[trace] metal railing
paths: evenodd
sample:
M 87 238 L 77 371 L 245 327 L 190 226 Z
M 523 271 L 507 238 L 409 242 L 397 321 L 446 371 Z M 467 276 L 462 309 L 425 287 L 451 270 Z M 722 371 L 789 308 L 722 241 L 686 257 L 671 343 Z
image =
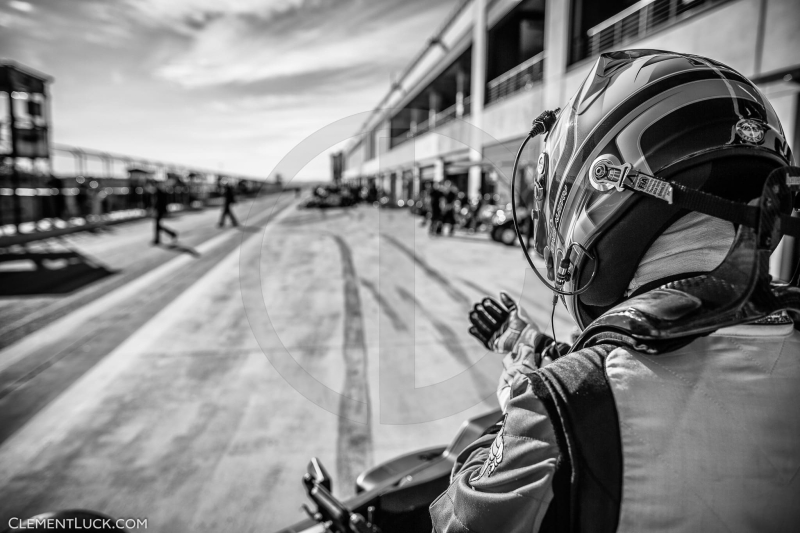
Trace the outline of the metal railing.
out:
M 0 237 L 119 219 L 141 216 L 149 206 L 150 196 L 144 187 L 149 179 L 165 180 L 173 177 L 176 185 L 168 190 L 169 203 L 198 208 L 218 196 L 217 178 L 221 173 L 198 168 L 62 145 L 52 145 L 51 150 L 50 165 L 39 165 L 44 159 L 34 162 L 22 159 L 13 167 L 0 159 Z M 254 180 L 226 174 L 238 181 L 239 192 L 246 195 L 260 188 Z M 273 184 L 264 184 L 264 191 L 268 191 Z
M 437 113 L 432 122 L 428 119 L 412 125 L 410 129 L 393 140 L 392 147 L 396 146 L 408 139 L 418 136 L 444 124 L 456 118 L 460 118 L 470 113 L 470 97 L 467 96 L 460 105 L 457 103 Z
M 695 14 L 700 10 L 713 5 L 724 3 L 729 0 L 640 0 L 612 17 L 589 29 L 586 34 L 585 48 L 576 59 L 598 54 L 606 50 L 617 48 L 631 41 L 641 39 L 656 30 L 666 25 Z
M 437 126 L 445 123 L 451 120 L 457 116 L 457 105 L 453 103 L 453 105 L 439 112 L 435 116 L 435 125 Z
M 543 66 L 544 52 L 541 52 L 494 79 L 488 82 L 488 89 L 486 99 L 486 105 L 492 103 L 522 90 L 531 88 L 535 82 L 541 81 L 543 76 Z
M 434 127 L 436 127 L 446 123 L 454 119 L 470 114 L 470 97 L 468 96 L 462 100 L 464 102 L 460 105 L 457 103 L 441 111 L 435 115 L 435 123 Z

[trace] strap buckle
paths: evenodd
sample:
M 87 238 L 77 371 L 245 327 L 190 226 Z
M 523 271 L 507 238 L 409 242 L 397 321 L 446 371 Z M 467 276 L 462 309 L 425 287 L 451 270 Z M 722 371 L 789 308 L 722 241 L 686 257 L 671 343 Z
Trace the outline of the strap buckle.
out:
M 602 191 L 606 191 L 614 188 L 618 191 L 622 192 L 625 188 L 626 184 L 626 179 L 632 167 L 629 163 L 619 164 L 618 160 L 613 156 L 605 155 L 597 158 L 593 163 L 590 172 L 590 179 L 595 188 Z
M 593 162 L 590 171 L 590 181 L 597 190 L 605 192 L 614 189 L 621 192 L 626 189 L 644 193 L 671 204 L 673 203 L 673 187 L 671 183 L 649 175 L 633 170 L 630 163 L 620 164 L 616 157 L 612 155 L 602 155 Z

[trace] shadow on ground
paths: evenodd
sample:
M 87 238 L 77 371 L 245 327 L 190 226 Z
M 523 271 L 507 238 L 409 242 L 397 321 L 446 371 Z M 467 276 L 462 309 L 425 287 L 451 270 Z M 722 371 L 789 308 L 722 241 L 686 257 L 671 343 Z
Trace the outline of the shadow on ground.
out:
M 167 250 L 172 251 L 180 253 L 185 253 L 194 257 L 197 258 L 201 257 L 201 255 L 194 247 L 185 246 L 175 243 L 169 244 L 158 244 L 154 245 Z
M 264 231 L 264 227 L 255 226 L 251 226 L 241 225 L 241 224 L 235 228 L 237 229 L 237 230 L 244 233 L 258 233 Z
M 27 252 L 21 253 L 12 253 L 0 254 L 0 296 L 44 295 L 49 294 L 66 294 L 116 273 L 74 251 L 56 252 Z
M 428 234 L 432 237 L 445 239 L 452 239 L 460 241 L 483 244 L 489 244 L 495 246 L 502 246 L 502 244 L 491 239 L 484 233 L 467 234 L 465 233 L 457 233 L 453 235 L 435 235 L 435 236 Z
M 332 220 L 344 217 L 349 216 L 349 211 L 344 210 L 352 208 L 328 208 L 325 210 L 317 210 L 316 213 L 308 215 L 290 216 L 278 223 L 282 226 L 294 227 L 324 222 L 326 223 Z

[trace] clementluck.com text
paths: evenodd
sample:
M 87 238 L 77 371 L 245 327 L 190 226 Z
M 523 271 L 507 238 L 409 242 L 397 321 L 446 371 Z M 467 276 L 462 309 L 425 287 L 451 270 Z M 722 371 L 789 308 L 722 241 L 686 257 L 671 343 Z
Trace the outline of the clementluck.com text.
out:
M 49 518 L 44 517 L 40 518 L 31 518 L 27 519 L 13 518 L 9 519 L 9 528 L 21 530 L 28 529 L 52 529 L 56 530 L 63 529 L 109 530 L 130 529 L 147 529 L 148 525 L 148 519 L 132 518 Z

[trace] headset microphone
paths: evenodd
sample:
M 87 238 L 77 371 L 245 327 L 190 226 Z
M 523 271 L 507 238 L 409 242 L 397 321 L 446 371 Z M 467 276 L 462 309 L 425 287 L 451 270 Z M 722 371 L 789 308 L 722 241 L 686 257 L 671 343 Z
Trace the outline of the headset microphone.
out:
M 551 111 L 547 110 L 541 113 L 532 123 L 532 127 L 529 133 L 529 137 L 535 137 L 535 136 L 548 133 L 552 128 L 557 118 L 560 108 L 555 109 L 557 110 Z
M 528 249 L 518 225 L 515 201 L 515 186 L 518 166 L 521 155 L 528 141 L 538 135 L 549 133 L 557 120 L 560 109 L 544 111 L 537 118 L 533 120 L 531 129 L 519 148 L 513 164 L 511 180 L 511 196 L 512 220 L 520 246 L 528 263 L 540 281 L 553 292 L 555 296 L 570 296 L 583 293 L 594 279 L 597 268 L 597 261 L 583 247 L 579 247 L 595 264 L 590 278 L 584 286 L 574 291 L 565 291 L 561 288 L 565 282 L 569 280 L 570 256 L 573 246 L 570 246 L 567 252 L 558 265 L 558 274 L 555 285 L 551 285 L 539 272 L 529 255 Z M 538 220 L 539 225 L 546 222 L 543 220 Z M 543 213 L 537 215 L 542 218 Z

